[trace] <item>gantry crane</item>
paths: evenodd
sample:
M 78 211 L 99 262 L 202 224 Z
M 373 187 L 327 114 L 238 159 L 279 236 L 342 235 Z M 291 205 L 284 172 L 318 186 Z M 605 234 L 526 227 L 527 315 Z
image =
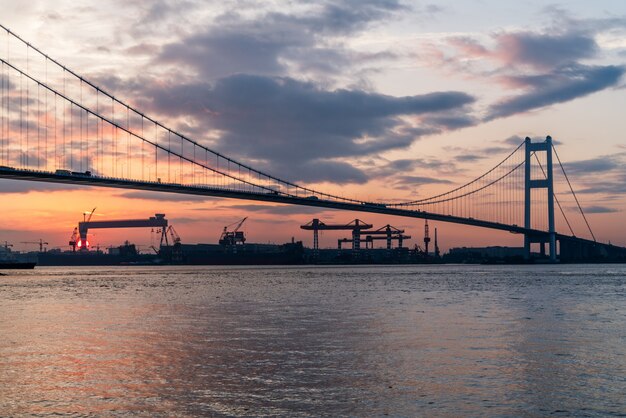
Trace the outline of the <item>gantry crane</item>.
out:
M 366 248 L 368 243 L 373 244 L 373 240 L 379 240 L 386 239 L 386 244 L 387 250 L 392 250 L 392 240 L 397 240 L 399 249 L 403 246 L 403 240 L 412 238 L 407 235 L 403 235 L 405 230 L 396 228 L 388 224 L 374 231 L 363 231 L 359 233 L 362 235 L 367 235 L 366 240 Z
M 356 219 L 347 224 L 326 224 L 318 219 L 317 218 L 306 224 L 301 226 L 301 229 L 313 231 L 313 242 L 314 256 L 317 257 L 319 253 L 319 230 L 352 230 L 352 247 L 353 251 L 358 252 L 360 249 L 360 240 L 361 230 L 370 229 L 374 226 L 372 224 L 368 224 L 358 219 Z
M 391 250 L 390 242 L 394 240 L 398 241 L 398 248 L 403 248 L 403 241 L 411 238 L 411 235 L 398 234 L 390 237 L 380 236 L 375 236 L 367 235 L 364 240 L 367 248 L 373 248 L 374 241 L 379 240 L 386 240 L 388 245 L 387 250 Z

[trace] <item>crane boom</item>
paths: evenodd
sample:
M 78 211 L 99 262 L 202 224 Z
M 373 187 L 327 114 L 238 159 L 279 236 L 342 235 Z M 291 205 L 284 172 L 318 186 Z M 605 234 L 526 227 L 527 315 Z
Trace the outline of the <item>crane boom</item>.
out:
M 86 219 L 86 221 L 84 218 L 84 222 L 90 222 L 91 219 L 93 215 L 96 210 L 96 207 L 95 207 L 89 212 L 85 212 L 84 215 L 88 214 L 89 215 Z
M 244 217 L 237 225 L 233 231 L 233 232 L 237 232 L 242 226 L 244 223 L 248 218 L 249 217 Z

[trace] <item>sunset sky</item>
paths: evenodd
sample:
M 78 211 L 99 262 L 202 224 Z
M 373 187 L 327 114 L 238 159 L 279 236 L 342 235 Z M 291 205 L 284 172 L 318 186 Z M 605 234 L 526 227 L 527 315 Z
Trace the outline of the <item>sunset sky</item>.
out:
M 174 129 L 218 151 L 278 176 L 323 190 L 365 200 L 409 199 L 442 192 L 475 178 L 504 158 L 527 135 L 538 141 L 550 134 L 599 241 L 626 245 L 626 1 L 571 1 L 551 4 L 541 1 L 442 1 L 434 3 L 391 0 L 303 1 L 179 1 L 5 0 L 0 23 L 73 70 Z M 419 220 L 179 195 L 1 180 L 0 241 L 10 241 L 18 249 L 35 249 L 35 245 L 19 243 L 43 238 L 52 247 L 67 247 L 68 238 L 85 211 L 98 207 L 93 219 L 143 218 L 164 212 L 186 243 L 216 243 L 223 226 L 249 216 L 245 229 L 250 242 L 285 242 L 294 237 L 312 246 L 310 234 L 298 227 L 316 217 L 328 222 L 346 223 L 357 217 L 379 226 L 389 223 L 404 228 L 415 238 L 408 245 L 421 241 L 424 221 Z M 450 224 L 431 223 L 438 228 L 441 248 L 475 245 L 522 245 L 521 236 Z M 98 231 L 89 241 L 103 246 L 117 245 L 126 239 L 144 246 L 152 244 L 149 230 Z M 588 237 L 572 199 L 557 189 L 579 236 Z M 339 234 L 323 234 L 323 247 L 335 246 Z

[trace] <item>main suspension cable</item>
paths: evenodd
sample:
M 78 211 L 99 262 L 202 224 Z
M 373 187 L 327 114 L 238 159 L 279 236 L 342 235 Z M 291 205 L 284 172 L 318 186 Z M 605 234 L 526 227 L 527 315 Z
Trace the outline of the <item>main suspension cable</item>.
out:
M 525 142 L 522 142 L 518 147 L 514 149 L 511 153 L 498 164 L 491 169 L 475 179 L 468 183 L 458 187 L 452 190 L 437 195 L 422 199 L 404 202 L 387 204 L 387 206 L 408 206 L 426 202 L 451 194 L 464 188 L 469 186 L 478 181 L 482 179 L 491 173 L 502 165 L 510 158 L 523 146 Z M 461 197 L 472 193 L 468 193 L 460 196 Z M 477 191 L 482 189 L 478 189 Z
M 584 212 L 579 202 L 575 192 L 567 175 L 562 164 L 555 147 L 552 144 L 552 148 L 554 151 L 555 155 L 563 173 L 566 180 L 573 195 L 580 212 L 594 241 L 596 241 L 596 238 L 592 230 Z

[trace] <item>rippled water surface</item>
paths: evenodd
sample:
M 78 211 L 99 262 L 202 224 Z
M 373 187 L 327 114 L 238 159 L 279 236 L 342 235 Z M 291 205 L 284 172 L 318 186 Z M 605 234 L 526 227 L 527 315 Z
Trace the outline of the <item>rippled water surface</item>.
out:
M 626 414 L 626 265 L 564 266 L 447 266 L 249 268 L 195 267 L 41 268 L 28 272 L 10 272 L 0 279 L 0 416 L 265 416 L 463 416 L 601 416 Z

